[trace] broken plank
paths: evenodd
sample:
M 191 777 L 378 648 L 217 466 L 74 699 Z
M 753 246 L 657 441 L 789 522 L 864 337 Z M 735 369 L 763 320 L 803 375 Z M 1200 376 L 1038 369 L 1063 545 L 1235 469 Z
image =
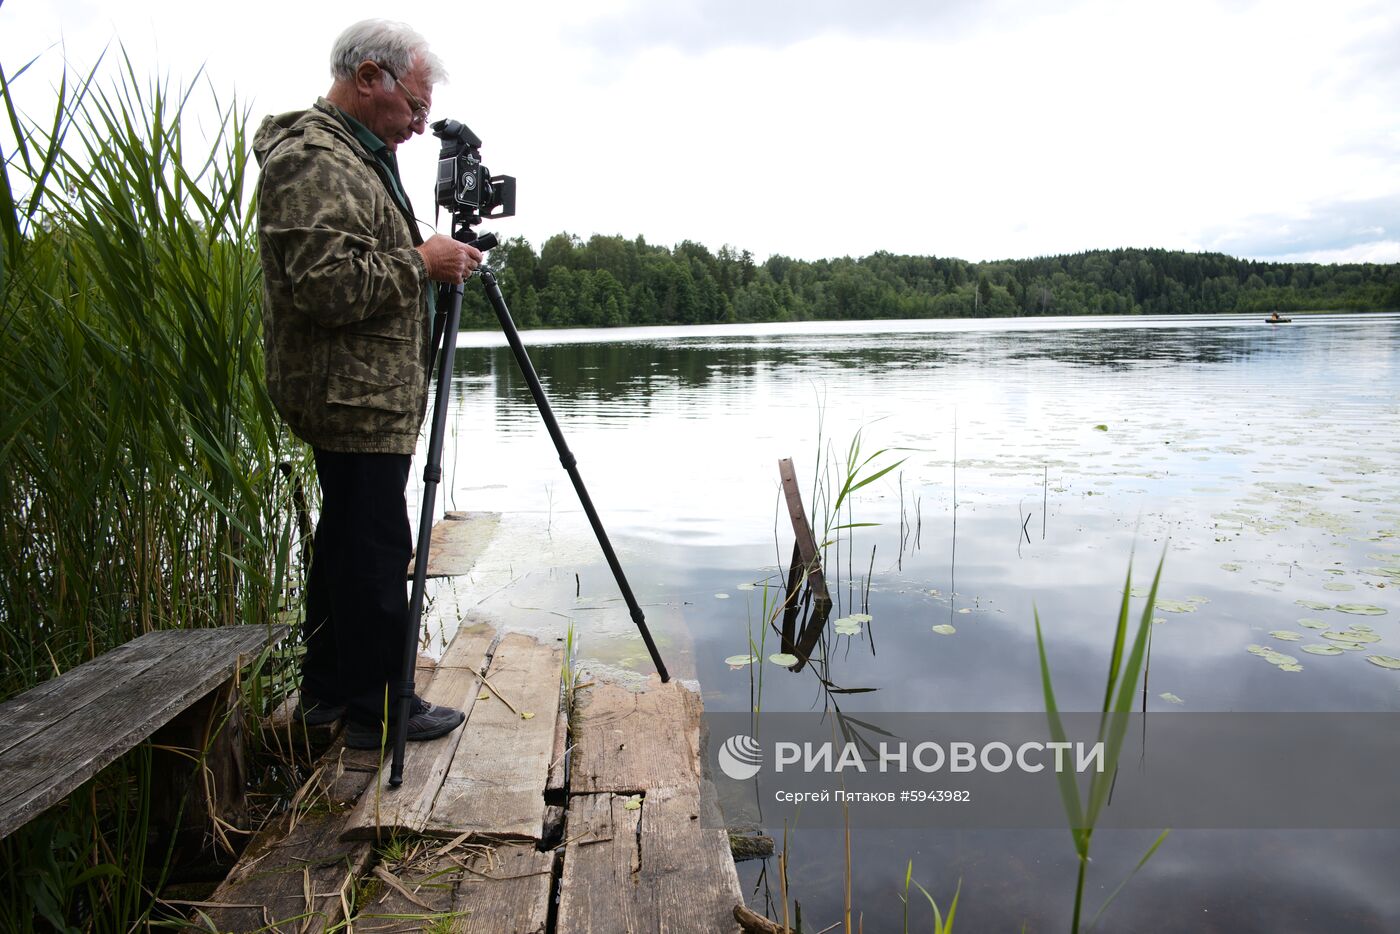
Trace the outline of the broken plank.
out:
M 605 934 L 643 931 L 712 933 L 739 931 L 731 910 L 743 901 L 725 830 L 700 827 L 698 792 L 693 788 L 658 788 L 647 791 L 639 800 L 616 794 L 577 795 L 570 802 L 568 837 L 556 930 L 561 934 Z
M 541 838 L 545 788 L 554 746 L 554 714 L 558 710 L 563 657 L 561 648 L 518 633 L 507 635 L 494 651 L 486 677 L 490 688 L 479 697 L 467 722 L 453 760 L 423 832 L 451 838 L 469 830 L 484 835 Z
M 460 512 L 450 511 L 432 527 L 430 538 L 427 578 L 436 578 L 465 575 L 470 572 L 476 561 L 494 536 L 499 524 L 500 514 L 492 512 Z M 413 563 L 411 560 L 407 570 L 407 577 L 413 577 Z
M 467 864 L 467 873 L 458 887 L 454 908 L 465 915 L 455 920 L 453 930 L 465 934 L 545 934 L 554 880 L 553 873 L 554 852 L 539 852 L 531 846 L 500 846 L 489 854 L 476 857 Z
M 381 768 L 347 820 L 344 836 L 348 839 L 375 839 L 394 831 L 422 832 L 462 735 L 461 727 L 436 740 L 406 744 L 402 785 L 394 788 L 388 784 L 393 750 L 383 749 Z M 484 623 L 470 624 L 465 621 L 436 668 L 431 684 L 422 696 L 431 703 L 457 707 L 469 715 L 480 685 L 479 674 L 496 634 L 493 628 Z
M 632 792 L 661 787 L 698 787 L 699 726 L 701 709 L 700 697 L 676 680 L 663 684 L 653 675 L 642 692 L 634 692 L 615 684 L 604 682 L 579 690 L 574 719 L 575 733 L 570 765 L 570 794 L 586 794 L 607 791 Z
M 800 557 L 809 585 L 815 593 L 818 603 L 831 603 L 821 567 L 819 547 L 804 509 L 793 463 L 789 457 L 779 460 L 780 476 L 794 531 L 796 549 L 794 553 Z

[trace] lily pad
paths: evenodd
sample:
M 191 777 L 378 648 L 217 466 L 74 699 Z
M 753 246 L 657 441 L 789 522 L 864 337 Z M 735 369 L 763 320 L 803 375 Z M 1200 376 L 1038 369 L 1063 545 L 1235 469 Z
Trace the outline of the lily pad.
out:
M 1310 609 L 1324 611 L 1333 609 L 1333 604 L 1322 603 L 1309 600 L 1299 599 L 1295 601 L 1295 605 L 1301 606 Z
M 1301 647 L 1301 650 L 1310 654 L 1328 656 L 1343 654 L 1343 649 L 1335 645 L 1331 645 L 1310 644 Z
M 1222 563 L 1220 566 L 1222 570 L 1233 572 L 1237 572 L 1241 570 L 1241 565 L 1234 563 Z
M 1302 635 L 1291 631 L 1283 630 L 1270 631 L 1270 635 L 1277 639 L 1284 641 L 1301 641 Z
M 1199 607 L 1197 603 L 1189 601 L 1182 601 L 1163 599 L 1158 599 L 1155 604 L 1156 608 L 1165 612 L 1174 613 L 1191 613 L 1196 612 Z
M 754 591 L 756 585 L 752 582 L 747 582 L 736 585 L 736 589 L 740 591 Z
M 1390 656 L 1376 655 L 1367 655 L 1367 661 L 1379 667 L 1391 670 L 1400 670 L 1400 658 Z
M 960 614 L 969 614 L 972 612 L 972 608 L 965 607 L 956 611 Z
M 932 627 L 933 632 L 943 635 L 950 635 L 955 633 L 956 631 L 955 627 L 949 624 L 939 624 Z
M 769 661 L 775 664 L 785 667 L 791 667 L 797 664 L 799 660 L 795 655 L 784 653 L 775 653 L 769 656 Z
M 1314 618 L 1301 618 L 1296 621 L 1301 626 L 1311 629 L 1320 630 L 1324 630 L 1328 628 L 1328 624 L 1321 620 Z
M 1094 430 L 1103 432 L 1107 432 L 1109 430 L 1107 424 L 1099 424 L 1094 426 Z
M 1305 670 L 1301 664 L 1291 663 L 1287 664 L 1280 664 L 1276 666 L 1280 669 L 1279 670 L 1287 672 L 1299 672 Z
M 856 635 L 860 633 L 861 629 L 861 622 L 853 617 L 847 617 L 839 618 L 833 622 L 833 628 L 836 633 L 842 635 Z
M 1269 649 L 1262 657 L 1271 664 L 1278 666 L 1296 664 L 1299 660 L 1295 657 Z
M 758 656 L 751 654 L 744 654 L 740 655 L 735 655 L 728 657 L 724 660 L 726 665 L 736 668 L 742 667 L 759 661 Z
M 872 617 L 870 614 L 862 613 L 856 613 L 854 614 L 850 614 L 847 618 L 859 623 L 868 623 L 872 621 Z
M 1184 702 L 1180 697 L 1170 692 L 1165 692 L 1159 695 L 1162 699 L 1174 704 L 1183 704 Z
M 714 596 L 717 599 L 730 599 L 730 594 L 721 592 L 719 593 L 715 593 Z
M 1382 637 L 1371 632 L 1364 632 L 1353 630 L 1348 630 L 1341 632 L 1331 631 L 1323 632 L 1321 637 L 1335 642 L 1357 644 L 1380 642 Z
M 1323 585 L 1323 589 L 1330 591 L 1341 592 L 1356 590 L 1355 585 L 1343 582 L 1328 582 Z
M 1367 604 L 1339 604 L 1334 608 L 1340 612 L 1354 615 L 1375 616 L 1385 615 L 1387 610 L 1378 606 Z
M 1400 583 L 1400 568 L 1390 567 L 1372 567 L 1361 569 L 1361 573 L 1369 576 L 1382 577 Z
M 1270 650 L 1261 645 L 1255 644 L 1246 645 L 1246 650 L 1252 654 L 1263 656 Z

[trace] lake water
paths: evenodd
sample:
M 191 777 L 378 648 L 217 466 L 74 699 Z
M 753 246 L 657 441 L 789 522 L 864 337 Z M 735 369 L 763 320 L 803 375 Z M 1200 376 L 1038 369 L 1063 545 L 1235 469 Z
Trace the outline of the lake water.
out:
M 902 465 L 858 492 L 841 522 L 878 523 L 843 534 L 825 559 L 838 616 L 869 608 L 862 634 L 828 641 L 832 681 L 879 690 L 843 699 L 843 711 L 1043 711 L 1033 615 L 1040 614 L 1061 707 L 1094 711 L 1101 702 L 1114 621 L 1131 557 L 1140 586 L 1165 559 L 1151 658 L 1148 711 L 1400 711 L 1400 674 L 1366 658 L 1400 653 L 1400 315 L 1331 315 L 1270 327 L 1254 316 L 815 324 L 527 333 L 526 342 L 584 478 L 674 675 L 699 679 L 707 710 L 749 710 L 756 671 L 724 662 L 761 641 L 763 657 L 780 649 L 762 625 L 765 582 L 776 587 L 794 540 L 776 471 L 779 458 L 793 457 L 809 513 L 822 519 L 821 487 L 830 488 L 856 434 L 868 472 L 902 459 Z M 503 513 L 495 562 L 516 584 L 496 599 L 545 630 L 574 621 L 582 659 L 595 670 L 645 673 L 650 667 L 514 362 L 498 334 L 468 334 L 459 350 L 446 466 L 449 508 Z M 1393 883 L 1400 831 L 1175 831 L 1105 913 L 1099 931 L 1386 931 L 1400 929 L 1400 892 Z M 860 831 L 853 834 L 853 902 L 868 931 L 900 930 L 905 864 L 944 908 L 961 879 L 957 931 L 1067 930 L 1077 864 L 1067 831 Z M 809 931 L 839 920 L 844 863 L 841 833 L 800 827 L 790 842 L 790 883 Z M 1096 835 L 1085 902 L 1090 916 L 1132 869 L 1157 832 L 1106 831 Z M 824 697 L 814 674 L 763 662 L 762 709 L 820 710 Z M 1302 654 L 1300 647 L 1359 624 L 1380 639 L 1337 656 Z M 776 896 L 775 866 L 740 865 L 751 906 Z M 916 894 L 910 929 L 931 930 L 926 902 Z M 1254 644 L 1302 659 L 1295 668 L 1246 650 Z

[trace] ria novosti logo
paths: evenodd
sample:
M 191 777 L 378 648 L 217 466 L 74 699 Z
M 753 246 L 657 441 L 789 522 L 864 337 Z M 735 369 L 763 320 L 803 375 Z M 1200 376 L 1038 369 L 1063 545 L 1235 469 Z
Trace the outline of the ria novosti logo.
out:
M 1014 747 L 1000 740 L 981 744 L 965 741 L 918 743 L 911 748 L 909 742 L 885 743 L 864 750 L 851 742 L 842 744 L 780 741 L 774 743 L 773 770 L 777 773 L 788 771 L 831 774 L 854 772 L 934 773 L 1005 772 L 1014 768 L 1025 773 L 1039 773 L 1049 765 L 1056 772 L 1105 772 L 1105 742 L 1088 743 L 1063 741 L 1024 742 Z M 762 769 L 765 753 L 759 742 L 748 734 L 735 734 L 725 741 L 716 756 L 724 775 L 739 782 L 751 779 Z M 1042 761 L 1053 757 L 1053 764 Z
M 738 781 L 746 781 L 754 777 L 762 768 L 763 752 L 759 742 L 747 734 L 736 734 L 725 741 L 718 753 L 718 762 L 723 773 L 731 779 Z

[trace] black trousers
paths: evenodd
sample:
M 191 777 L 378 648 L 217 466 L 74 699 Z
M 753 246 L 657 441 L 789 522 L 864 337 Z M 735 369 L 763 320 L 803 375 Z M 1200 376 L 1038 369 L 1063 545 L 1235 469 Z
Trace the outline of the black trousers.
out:
M 302 665 L 303 695 L 347 708 L 346 718 L 363 723 L 379 723 L 385 709 L 387 687 L 401 678 L 408 623 L 408 572 L 413 546 L 405 495 L 411 460 L 409 455 L 328 452 L 315 448 L 314 452 L 323 508 L 316 529 L 306 597 L 306 654 Z

